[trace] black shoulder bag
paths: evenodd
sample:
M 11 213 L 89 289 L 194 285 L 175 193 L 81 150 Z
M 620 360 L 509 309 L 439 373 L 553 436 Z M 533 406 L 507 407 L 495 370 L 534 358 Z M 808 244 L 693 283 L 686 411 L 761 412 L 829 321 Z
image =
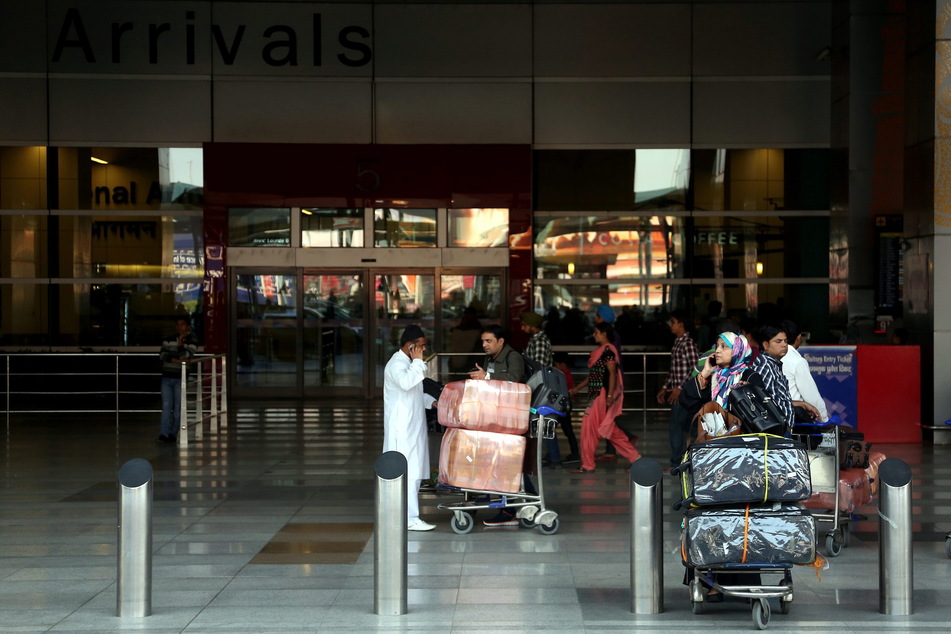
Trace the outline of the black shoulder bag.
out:
M 729 410 L 741 420 L 745 429 L 748 433 L 763 433 L 779 435 L 785 435 L 787 431 L 787 423 L 782 412 L 765 390 L 757 385 L 748 383 L 732 388 L 729 398 Z

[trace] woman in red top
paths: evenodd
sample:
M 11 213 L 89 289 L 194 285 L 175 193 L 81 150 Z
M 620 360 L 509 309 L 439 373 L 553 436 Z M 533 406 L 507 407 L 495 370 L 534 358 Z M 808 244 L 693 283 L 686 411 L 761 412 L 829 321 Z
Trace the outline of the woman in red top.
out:
M 599 347 L 591 353 L 588 361 L 589 375 L 582 381 L 569 391 L 572 396 L 587 388 L 588 396 L 588 406 L 583 416 L 581 434 L 581 468 L 572 471 L 576 473 L 589 473 L 595 470 L 595 450 L 600 438 L 606 438 L 615 446 L 620 454 L 632 462 L 641 456 L 628 439 L 626 434 L 615 424 L 615 419 L 621 412 L 623 404 L 623 379 L 618 365 L 619 353 L 611 343 L 614 332 L 612 324 L 604 322 L 595 325 L 594 338 Z

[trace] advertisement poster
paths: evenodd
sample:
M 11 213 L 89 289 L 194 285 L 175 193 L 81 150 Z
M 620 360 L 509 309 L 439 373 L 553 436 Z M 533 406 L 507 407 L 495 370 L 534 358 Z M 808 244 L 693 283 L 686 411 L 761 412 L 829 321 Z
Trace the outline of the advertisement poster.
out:
M 855 352 L 856 346 L 802 346 L 799 351 L 809 364 L 810 371 L 823 398 L 830 416 L 838 415 L 843 424 L 858 428 L 857 413 L 857 373 Z

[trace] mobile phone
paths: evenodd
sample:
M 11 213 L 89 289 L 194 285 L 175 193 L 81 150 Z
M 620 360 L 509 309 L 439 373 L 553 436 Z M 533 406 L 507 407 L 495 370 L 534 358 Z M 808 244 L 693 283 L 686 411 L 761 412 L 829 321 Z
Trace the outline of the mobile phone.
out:
M 413 344 L 411 343 L 407 349 L 411 351 L 415 349 L 415 344 Z

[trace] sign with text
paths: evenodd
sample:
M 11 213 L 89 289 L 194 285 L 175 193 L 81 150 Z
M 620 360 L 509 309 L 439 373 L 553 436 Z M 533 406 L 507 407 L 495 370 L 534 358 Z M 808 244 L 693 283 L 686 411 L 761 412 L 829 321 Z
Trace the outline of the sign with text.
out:
M 823 398 L 830 416 L 838 415 L 843 424 L 858 428 L 857 413 L 857 370 L 855 352 L 856 346 L 802 346 L 798 351 L 809 364 L 810 371 Z

